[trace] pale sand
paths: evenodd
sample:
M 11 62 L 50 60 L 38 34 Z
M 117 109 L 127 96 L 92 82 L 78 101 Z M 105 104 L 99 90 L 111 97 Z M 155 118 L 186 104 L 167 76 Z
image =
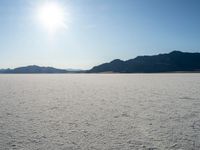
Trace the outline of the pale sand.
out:
M 167 149 L 200 150 L 200 74 L 95 74 L 79 74 L 47 75 L 0 75 L 0 150 L 10 150 L 14 149 L 19 150 L 82 150 L 132 150 L 136 149 L 147 150 L 165 150 Z

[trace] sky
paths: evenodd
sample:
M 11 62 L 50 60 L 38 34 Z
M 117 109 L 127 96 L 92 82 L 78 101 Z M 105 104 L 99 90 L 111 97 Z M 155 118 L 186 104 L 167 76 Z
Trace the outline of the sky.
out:
M 139 55 L 151 55 L 161 53 L 167 53 L 176 50 L 191 52 L 200 52 L 200 0 L 32 0 L 0 0 L 0 68 L 12 68 L 30 65 L 51 66 L 61 68 L 89 69 L 94 66 L 105 62 L 109 62 L 115 59 L 127 60 L 135 57 Z M 49 3 L 56 4 L 60 10 L 49 15 L 58 14 L 56 17 L 54 16 L 49 20 L 42 16 L 43 11 L 47 10 L 43 8 Z M 59 21 L 59 12 L 61 17 Z M 54 24 L 51 26 L 52 20 Z

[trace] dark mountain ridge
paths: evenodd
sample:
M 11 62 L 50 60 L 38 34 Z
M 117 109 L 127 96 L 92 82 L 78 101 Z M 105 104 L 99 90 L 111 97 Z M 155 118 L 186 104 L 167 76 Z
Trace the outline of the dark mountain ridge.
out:
M 167 54 L 161 54 L 149 56 L 139 56 L 133 59 L 127 60 L 128 61 L 123 61 L 119 59 L 114 60 L 109 63 L 105 63 L 98 66 L 93 67 L 92 69 L 87 72 L 92 73 L 108 72 L 125 73 L 151 73 L 168 72 L 189 71 L 200 71 L 200 53 L 192 53 L 177 51 L 173 51 Z
M 43 73 L 101 73 L 105 72 L 122 73 L 150 73 L 171 72 L 196 72 L 196 71 L 200 72 L 200 53 L 193 53 L 177 51 L 173 51 L 167 54 L 161 54 L 149 56 L 139 56 L 133 59 L 128 60 L 124 61 L 119 59 L 116 59 L 108 63 L 105 63 L 98 66 L 93 67 L 92 69 L 87 71 L 81 70 L 75 70 L 59 69 L 51 67 L 42 67 L 34 65 L 27 66 L 23 67 L 19 67 L 14 69 L 0 69 L 0 73 L 7 73 L 11 74 L 20 73 L 38 73 L 36 74 Z
M 30 66 L 23 67 L 19 67 L 14 69 L 4 69 L 0 70 L 0 73 L 68 73 L 68 71 L 63 69 L 59 69 L 51 67 L 42 67 L 34 65 L 30 65 Z

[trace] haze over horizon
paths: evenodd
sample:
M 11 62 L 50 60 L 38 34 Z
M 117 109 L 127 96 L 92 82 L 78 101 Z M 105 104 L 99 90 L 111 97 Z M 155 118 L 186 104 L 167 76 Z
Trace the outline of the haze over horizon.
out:
M 125 1 L 119 0 L 37 0 L 33 1 L 27 0 L 0 0 L 0 53 L 0 68 L 12 68 L 30 65 L 50 66 L 60 68 L 73 68 L 88 69 L 103 62 L 107 62 L 118 58 L 124 60 L 130 59 L 140 55 L 151 55 L 161 53 L 167 53 L 175 50 L 179 50 L 189 52 L 200 52 L 200 32 L 199 28 L 200 24 L 200 0 L 170 0 L 166 1 L 154 0 L 127 0 Z

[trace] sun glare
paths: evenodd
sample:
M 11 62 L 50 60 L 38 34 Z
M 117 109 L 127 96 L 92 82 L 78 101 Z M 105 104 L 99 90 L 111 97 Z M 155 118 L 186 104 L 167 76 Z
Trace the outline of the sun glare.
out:
M 66 21 L 67 17 L 65 12 L 63 8 L 57 3 L 51 2 L 50 2 L 43 4 L 38 10 L 38 17 L 40 22 L 47 31 L 48 29 L 48 32 L 53 33 L 57 31 L 58 29 L 63 28 L 67 28 Z

